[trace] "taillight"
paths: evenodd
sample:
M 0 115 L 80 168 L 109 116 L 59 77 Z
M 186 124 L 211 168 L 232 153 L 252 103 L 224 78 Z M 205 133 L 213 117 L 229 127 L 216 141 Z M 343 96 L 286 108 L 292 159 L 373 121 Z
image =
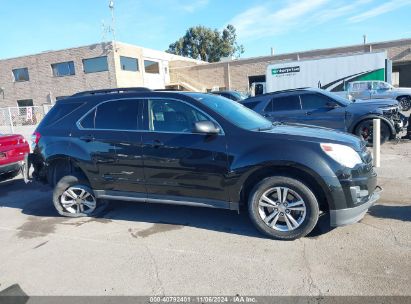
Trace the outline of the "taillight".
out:
M 20 145 L 21 144 L 25 144 L 27 142 L 25 138 L 23 137 L 22 137 L 18 139 L 18 144 Z
M 38 132 L 34 132 L 31 137 L 32 144 L 32 148 L 34 148 L 38 143 L 41 137 L 41 134 Z

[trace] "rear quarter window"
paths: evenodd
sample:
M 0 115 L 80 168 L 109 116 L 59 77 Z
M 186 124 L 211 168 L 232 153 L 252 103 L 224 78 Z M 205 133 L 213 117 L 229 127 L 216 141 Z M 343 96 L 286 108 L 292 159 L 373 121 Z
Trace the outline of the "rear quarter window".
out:
M 80 107 L 83 103 L 82 102 L 74 103 L 67 103 L 61 102 L 63 103 L 58 103 L 53 107 L 51 109 L 47 114 L 42 120 L 39 126 L 40 127 L 45 127 L 53 124 L 70 114 Z

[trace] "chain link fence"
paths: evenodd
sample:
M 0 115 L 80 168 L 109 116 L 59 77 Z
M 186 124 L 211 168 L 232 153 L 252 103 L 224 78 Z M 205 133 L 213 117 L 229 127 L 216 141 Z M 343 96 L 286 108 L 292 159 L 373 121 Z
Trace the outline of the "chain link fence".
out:
M 20 134 L 24 136 L 28 141 L 35 129 L 47 112 L 51 109 L 52 105 L 44 105 L 42 106 L 20 107 L 12 107 L 0 108 L 0 133 L 7 134 L 13 133 L 14 134 Z

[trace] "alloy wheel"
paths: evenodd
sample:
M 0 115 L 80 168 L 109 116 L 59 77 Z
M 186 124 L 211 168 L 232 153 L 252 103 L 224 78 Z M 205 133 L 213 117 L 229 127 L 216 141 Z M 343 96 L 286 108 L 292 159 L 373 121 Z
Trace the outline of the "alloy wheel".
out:
M 297 229 L 304 221 L 307 211 L 306 204 L 300 195 L 293 190 L 286 187 L 274 187 L 264 192 L 260 198 L 258 204 L 259 215 L 266 225 L 276 230 L 285 232 Z
M 96 200 L 93 194 L 89 192 L 89 190 L 84 187 L 80 186 L 74 186 L 70 187 L 64 191 L 60 198 L 60 203 L 63 208 L 68 212 L 74 214 L 80 214 L 78 213 L 87 214 L 91 214 L 95 210 L 96 206 Z
M 399 100 L 400 108 L 401 111 L 408 111 L 411 107 L 411 99 L 404 97 Z
M 361 128 L 361 133 L 360 133 L 362 137 L 365 141 L 369 141 L 372 140 L 373 128 L 373 126 L 371 125 L 367 126 L 363 126 L 362 130 Z

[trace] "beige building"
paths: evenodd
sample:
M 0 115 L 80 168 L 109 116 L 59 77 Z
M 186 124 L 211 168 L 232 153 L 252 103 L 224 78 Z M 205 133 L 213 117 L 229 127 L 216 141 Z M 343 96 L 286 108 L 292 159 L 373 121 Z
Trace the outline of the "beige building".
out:
M 265 82 L 265 73 L 267 65 L 284 61 L 290 61 L 319 58 L 326 56 L 350 54 L 362 52 L 381 51 L 387 51 L 388 57 L 393 60 L 393 73 L 392 77 L 394 85 L 411 87 L 411 39 L 405 39 L 392 41 L 349 46 L 243 59 L 214 63 L 209 63 L 167 53 L 118 42 L 102 43 L 56 51 L 48 51 L 38 54 L 8 59 L 0 60 L 0 108 L 10 106 L 26 106 L 52 104 L 58 99 L 68 96 L 80 91 L 119 87 L 146 87 L 154 89 L 174 88 L 197 91 L 205 91 L 219 89 L 231 89 L 247 91 L 253 82 Z
M 119 42 L 109 42 L 56 51 L 48 51 L 38 54 L 8 59 L 0 60 L 0 107 L 15 106 L 26 106 L 52 104 L 58 99 L 68 96 L 80 91 L 119 87 L 147 87 L 155 89 L 163 89 L 170 85 L 170 77 L 169 66 L 172 61 L 184 62 L 186 64 L 200 64 L 204 62 Z
M 177 61 L 170 63 L 171 83 L 177 83 L 182 81 L 193 86 L 198 90 L 202 91 L 214 89 L 230 89 L 243 91 L 247 91 L 253 82 L 265 82 L 265 76 L 267 65 L 280 62 L 319 58 L 327 56 L 352 54 L 356 53 L 376 51 L 387 51 L 388 56 L 393 62 L 393 85 L 405 87 L 411 87 L 411 39 L 404 39 L 392 41 L 382 42 L 340 47 L 336 48 L 322 49 L 284 54 L 243 59 L 207 64 L 195 65 Z

